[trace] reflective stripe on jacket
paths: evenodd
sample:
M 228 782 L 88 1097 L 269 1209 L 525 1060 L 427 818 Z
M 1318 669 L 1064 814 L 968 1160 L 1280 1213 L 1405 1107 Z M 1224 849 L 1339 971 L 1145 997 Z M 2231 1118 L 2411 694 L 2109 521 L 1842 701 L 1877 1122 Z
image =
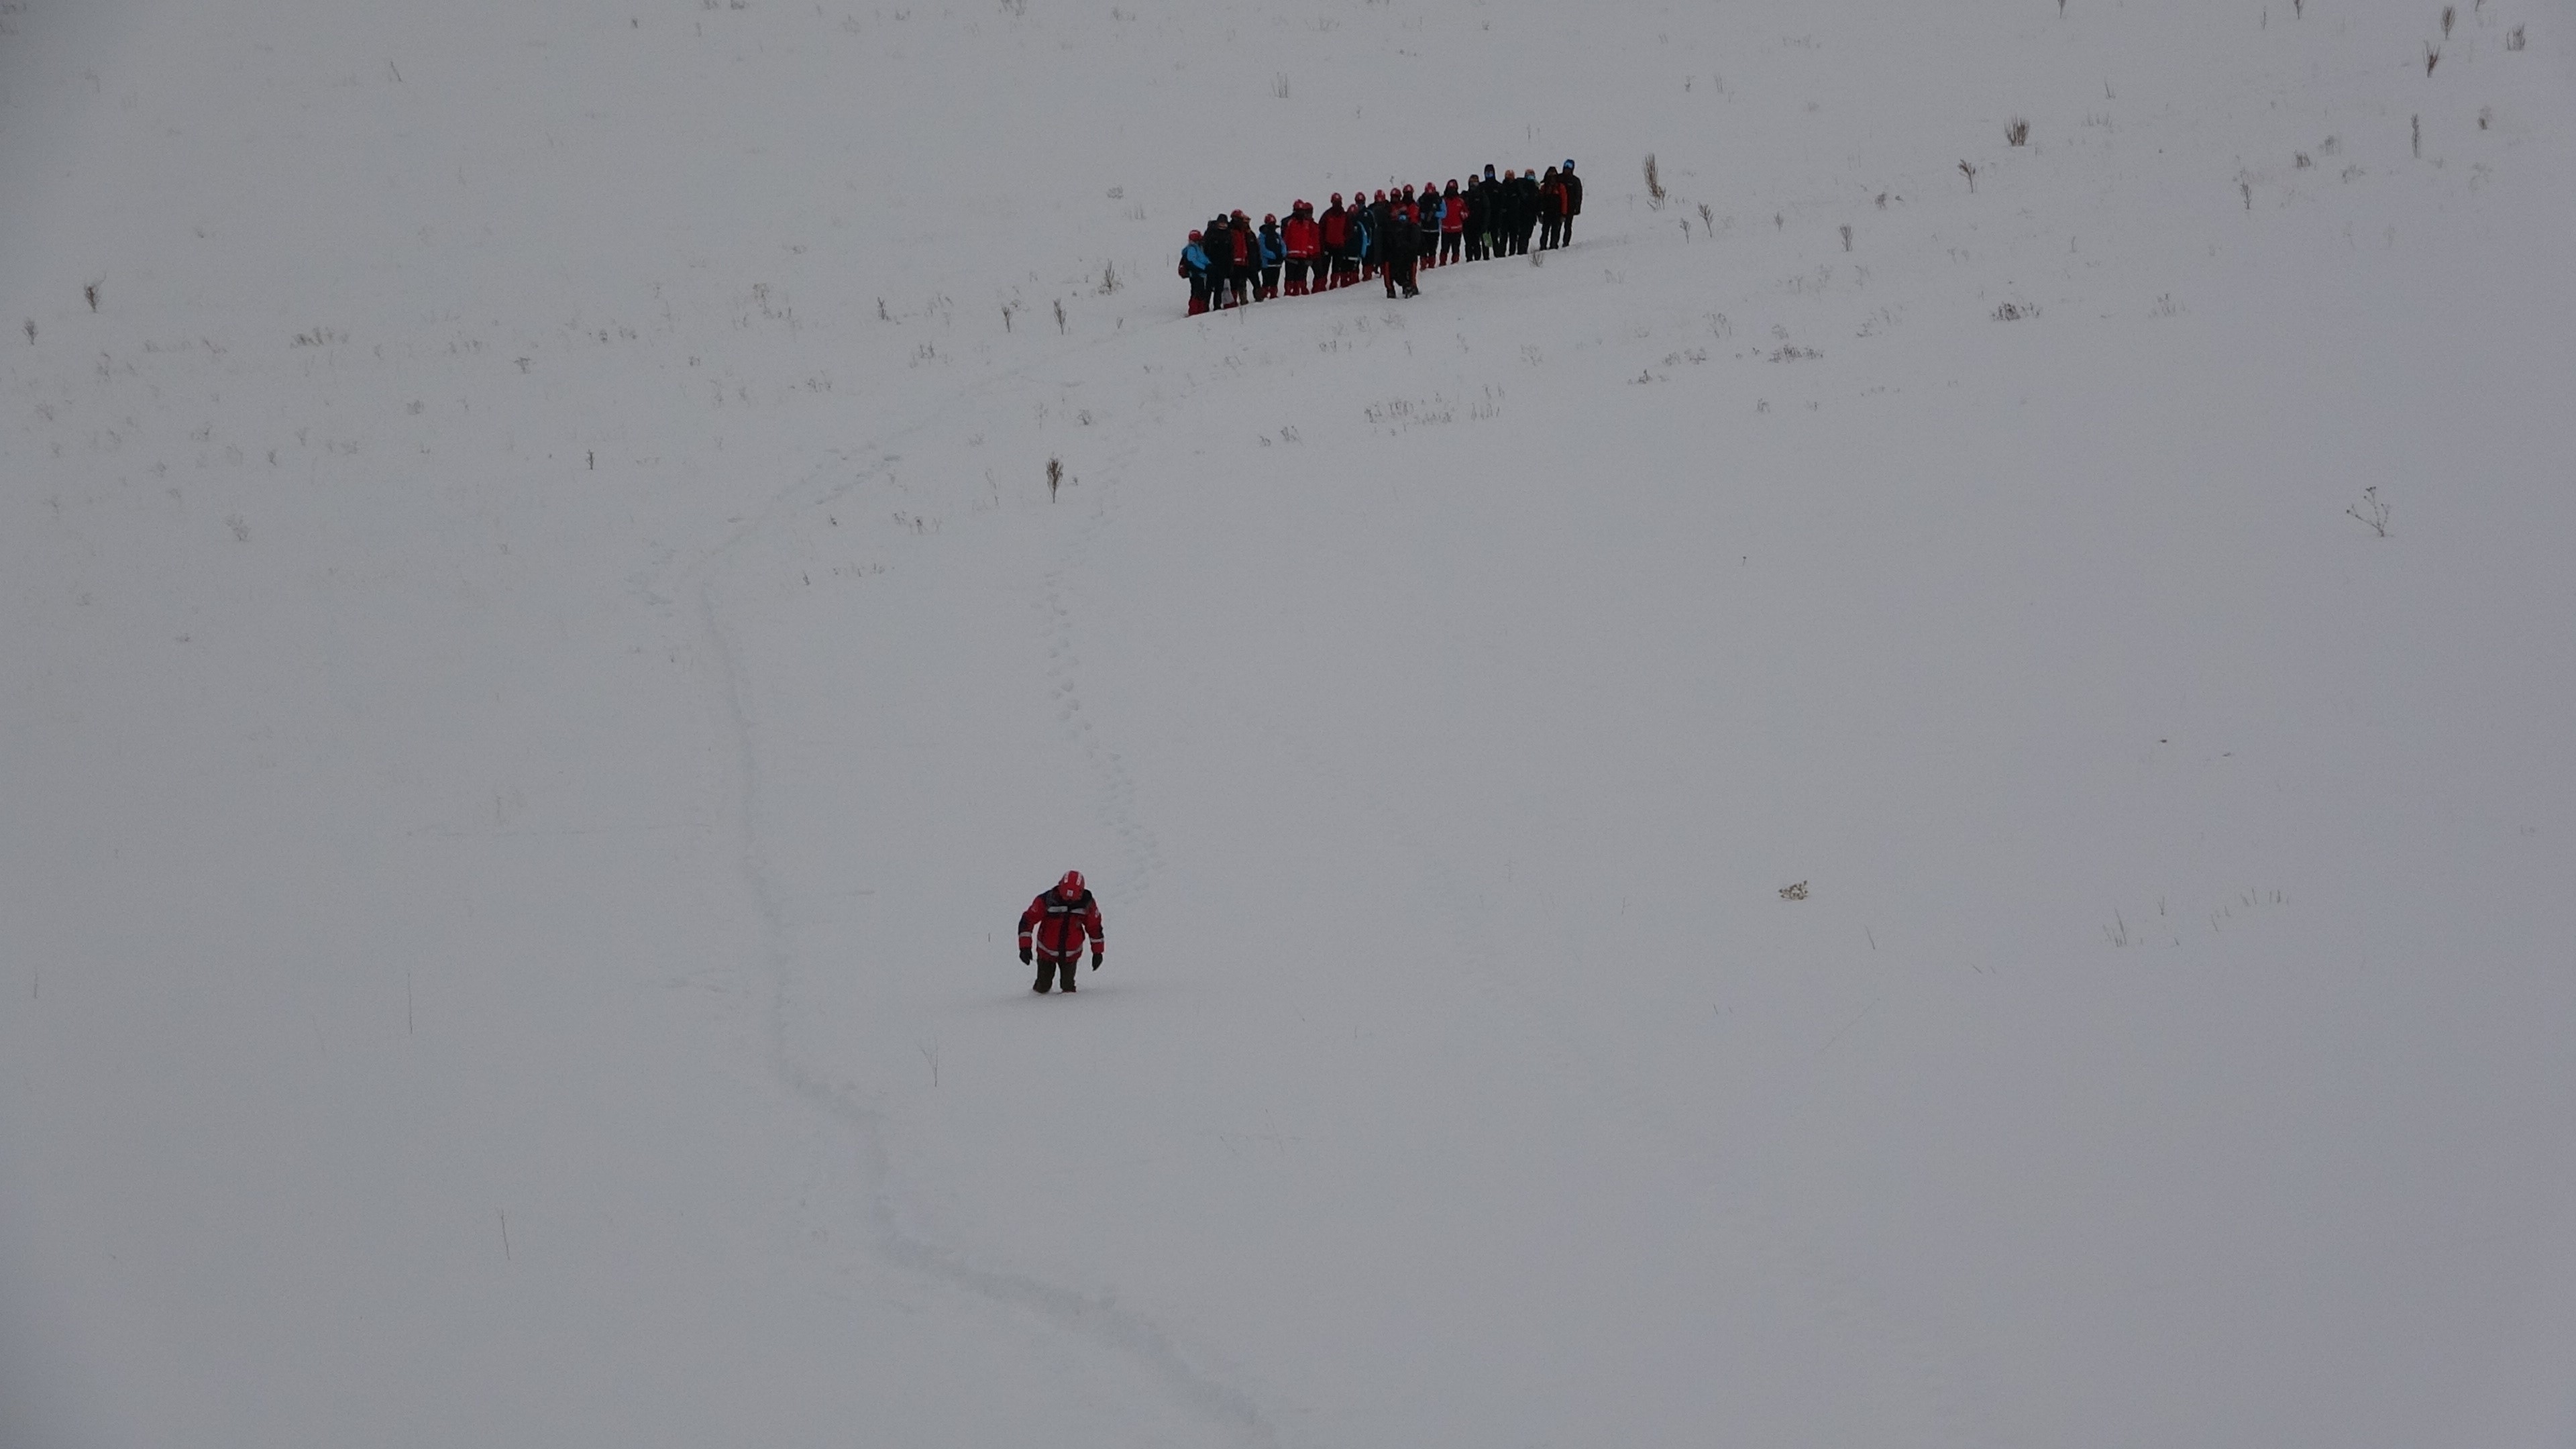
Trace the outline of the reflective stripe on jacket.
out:
M 1100 909 L 1088 888 L 1070 902 L 1053 888 L 1036 897 L 1020 919 L 1018 937 L 1023 948 L 1031 946 L 1033 931 L 1037 951 L 1055 958 L 1071 958 L 1081 951 L 1087 933 L 1096 951 L 1106 945 Z

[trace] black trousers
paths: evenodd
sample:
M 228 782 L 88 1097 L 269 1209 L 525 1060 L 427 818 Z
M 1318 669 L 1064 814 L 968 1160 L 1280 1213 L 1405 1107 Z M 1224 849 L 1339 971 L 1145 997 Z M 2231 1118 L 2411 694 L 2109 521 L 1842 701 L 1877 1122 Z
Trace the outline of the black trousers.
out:
M 1036 958 L 1037 976 L 1032 990 L 1042 993 L 1049 991 L 1056 977 L 1061 975 L 1061 989 L 1066 992 L 1075 992 L 1079 959 L 1079 955 L 1056 958 L 1041 952 Z

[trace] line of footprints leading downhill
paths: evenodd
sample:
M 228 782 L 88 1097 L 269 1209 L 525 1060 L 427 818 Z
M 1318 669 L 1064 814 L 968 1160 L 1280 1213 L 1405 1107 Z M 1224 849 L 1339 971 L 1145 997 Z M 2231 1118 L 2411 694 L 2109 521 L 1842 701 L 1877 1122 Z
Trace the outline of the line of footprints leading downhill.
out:
M 1067 743 L 1078 749 L 1092 769 L 1100 789 L 1094 806 L 1097 817 L 1118 837 L 1125 855 L 1126 878 L 1109 883 L 1114 893 L 1132 900 L 1145 895 L 1165 865 L 1158 839 L 1136 816 L 1134 784 L 1119 753 L 1103 744 L 1084 708 L 1077 678 L 1081 662 L 1073 644 L 1073 619 L 1064 597 L 1062 568 L 1044 575 L 1045 592 L 1040 604 L 1048 624 L 1048 685 L 1059 728 Z

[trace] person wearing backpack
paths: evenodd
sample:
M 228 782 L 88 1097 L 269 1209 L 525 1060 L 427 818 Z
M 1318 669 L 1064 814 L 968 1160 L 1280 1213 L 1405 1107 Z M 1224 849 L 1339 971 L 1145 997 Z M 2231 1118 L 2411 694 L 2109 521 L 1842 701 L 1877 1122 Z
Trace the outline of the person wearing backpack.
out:
M 1187 316 L 1203 315 L 1209 308 L 1208 254 L 1203 245 L 1203 231 L 1192 230 L 1180 255 L 1179 276 L 1188 281 L 1191 290 Z

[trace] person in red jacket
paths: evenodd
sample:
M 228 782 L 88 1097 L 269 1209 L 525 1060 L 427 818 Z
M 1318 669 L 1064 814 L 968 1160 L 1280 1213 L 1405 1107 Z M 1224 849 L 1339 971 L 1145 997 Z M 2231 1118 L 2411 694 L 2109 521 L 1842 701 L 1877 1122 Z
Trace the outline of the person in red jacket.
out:
M 1320 284 L 1322 250 L 1321 229 L 1307 202 L 1298 199 L 1281 231 L 1285 251 L 1286 295 L 1307 295 L 1309 269 L 1317 273 Z
M 1333 193 L 1329 207 L 1319 218 L 1319 239 L 1324 259 L 1317 289 L 1322 290 L 1354 284 L 1359 277 L 1358 236 L 1339 193 Z
M 1093 970 L 1099 969 L 1105 950 L 1105 934 L 1100 909 L 1079 871 L 1067 871 L 1055 887 L 1037 896 L 1020 918 L 1018 933 L 1019 955 L 1024 965 L 1035 961 L 1038 973 L 1032 990 L 1046 994 L 1059 973 L 1063 992 L 1075 992 L 1078 959 L 1087 934 L 1091 945 Z
M 1237 210 L 1232 213 L 1227 238 L 1233 246 L 1234 268 L 1231 279 L 1234 305 L 1247 305 L 1255 299 L 1260 265 L 1258 244 L 1254 237 L 1250 221 L 1245 211 Z

